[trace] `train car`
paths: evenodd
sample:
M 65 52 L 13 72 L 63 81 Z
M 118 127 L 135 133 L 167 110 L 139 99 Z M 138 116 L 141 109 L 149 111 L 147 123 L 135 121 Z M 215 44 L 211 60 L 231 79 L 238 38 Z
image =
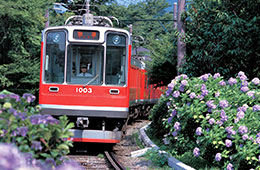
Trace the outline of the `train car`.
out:
M 160 91 L 149 84 L 143 62 L 131 57 L 131 36 L 129 32 L 123 29 L 113 28 L 112 23 L 107 17 L 96 17 L 90 14 L 85 14 L 81 16 L 70 17 L 64 26 L 49 27 L 42 31 L 41 54 L 40 83 L 39 100 L 42 114 L 49 114 L 55 116 L 66 115 L 70 121 L 75 123 L 75 128 L 71 130 L 74 134 L 73 138 L 69 139 L 75 142 L 117 143 L 118 143 L 126 129 L 127 120 L 141 113 L 146 114 L 149 107 L 156 102 L 160 96 Z

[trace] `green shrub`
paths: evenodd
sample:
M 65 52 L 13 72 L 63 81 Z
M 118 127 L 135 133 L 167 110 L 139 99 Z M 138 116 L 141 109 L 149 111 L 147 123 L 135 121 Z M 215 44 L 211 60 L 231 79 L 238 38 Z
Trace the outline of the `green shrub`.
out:
M 223 169 L 248 169 L 252 168 L 256 169 L 260 169 L 260 104 L 260 83 L 258 78 L 255 78 L 249 83 L 246 76 L 243 72 L 239 72 L 236 78 L 230 78 L 226 83 L 218 72 L 214 76 L 207 74 L 197 78 L 189 78 L 185 75 L 178 76 L 168 85 L 168 89 L 165 93 L 161 100 L 167 101 L 168 111 L 167 116 L 162 112 L 165 117 L 156 122 L 164 121 L 156 127 L 160 126 L 167 130 L 166 134 L 168 138 L 174 145 L 176 150 L 181 154 L 187 152 L 193 152 L 194 156 L 198 157 L 200 156 L 206 160 L 212 162 L 212 166 L 220 167 Z
M 0 143 L 11 143 L 16 145 L 21 152 L 29 153 L 31 162 L 36 162 L 32 160 L 40 160 L 49 162 L 54 165 L 58 165 L 62 163 L 63 156 L 69 153 L 69 147 L 72 146 L 72 142 L 65 139 L 72 136 L 71 132 L 68 130 L 74 126 L 74 124 L 68 122 L 66 116 L 61 116 L 58 120 L 49 115 L 42 115 L 38 113 L 40 109 L 38 106 L 34 107 L 29 105 L 35 100 L 35 96 L 29 94 L 25 94 L 21 97 L 18 95 L 9 92 L 2 92 L 0 95 L 0 133 L 1 137 L 0 139 Z

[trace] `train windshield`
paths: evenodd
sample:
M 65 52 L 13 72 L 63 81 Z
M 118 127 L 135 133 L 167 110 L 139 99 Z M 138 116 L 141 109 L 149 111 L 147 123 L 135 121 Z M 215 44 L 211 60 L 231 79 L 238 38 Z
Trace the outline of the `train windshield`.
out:
M 54 31 L 48 33 L 46 38 L 47 38 L 46 50 L 45 63 L 45 67 L 44 72 L 45 70 L 45 76 L 44 78 L 45 82 L 50 83 L 63 83 L 64 81 L 64 75 L 65 55 L 66 35 L 64 31 Z
M 103 76 L 104 47 L 100 45 L 71 45 L 71 43 L 68 47 L 67 62 L 67 80 L 66 82 L 70 84 L 76 84 L 95 85 L 100 85 L 102 84 Z
M 106 57 L 106 67 L 105 78 L 106 84 L 111 85 L 125 85 L 126 83 L 126 70 L 125 72 L 126 66 L 126 36 L 121 34 L 108 33 L 107 38 Z

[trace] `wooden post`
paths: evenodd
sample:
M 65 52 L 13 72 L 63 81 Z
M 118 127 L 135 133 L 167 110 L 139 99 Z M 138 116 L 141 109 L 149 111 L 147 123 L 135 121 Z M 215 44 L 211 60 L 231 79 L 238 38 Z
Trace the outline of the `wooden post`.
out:
M 185 61 L 184 57 L 186 54 L 186 45 L 184 41 L 185 35 L 184 25 L 183 24 L 181 20 L 181 15 L 183 11 L 184 13 L 185 7 L 185 0 L 178 0 L 178 9 L 177 24 L 177 28 L 179 33 L 178 37 L 177 46 L 177 70 L 179 70 L 182 66 Z M 177 71 L 178 73 L 179 76 L 179 71 Z

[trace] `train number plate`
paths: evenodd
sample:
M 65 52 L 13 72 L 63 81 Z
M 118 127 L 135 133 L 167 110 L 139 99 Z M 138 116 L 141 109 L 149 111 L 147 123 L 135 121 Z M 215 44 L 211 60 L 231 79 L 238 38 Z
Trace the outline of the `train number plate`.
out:
M 92 88 L 85 88 L 79 87 L 81 88 L 76 88 L 76 93 L 85 93 L 85 94 L 89 93 L 89 94 L 93 92 Z

